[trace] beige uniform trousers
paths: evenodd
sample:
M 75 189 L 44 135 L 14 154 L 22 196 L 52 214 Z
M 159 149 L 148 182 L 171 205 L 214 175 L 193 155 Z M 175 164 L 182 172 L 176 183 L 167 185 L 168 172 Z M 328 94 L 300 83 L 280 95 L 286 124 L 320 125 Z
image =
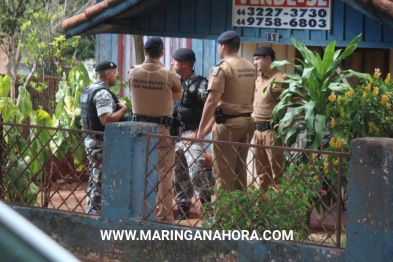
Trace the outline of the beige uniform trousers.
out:
M 213 175 L 216 181 L 216 189 L 222 189 L 230 191 L 239 190 L 245 190 L 247 187 L 247 155 L 250 147 L 245 146 L 240 146 L 217 144 L 213 144 L 212 148 L 213 162 Z M 252 117 L 239 117 L 237 118 L 227 119 L 225 124 L 214 124 L 213 129 L 213 140 L 237 142 L 246 143 L 246 142 L 250 143 L 255 129 L 254 120 Z
M 260 188 L 264 192 L 266 192 L 268 188 L 273 182 L 277 183 L 279 179 L 283 176 L 282 168 L 283 162 L 283 155 L 282 151 L 267 149 L 254 148 L 254 154 L 257 160 L 256 165 L 257 182 Z M 254 134 L 254 143 L 256 144 L 270 146 L 276 145 L 280 145 L 280 143 L 275 143 L 276 132 L 274 130 L 270 130 L 260 131 L 256 130 Z
M 174 200 L 172 181 L 173 176 L 172 169 L 174 165 L 175 159 L 175 141 L 170 139 L 163 139 L 157 144 L 158 150 L 158 163 L 156 167 L 157 174 L 158 178 L 158 191 L 157 196 L 159 205 L 158 206 L 159 208 L 156 217 L 157 221 L 169 223 L 173 223 L 173 198 Z M 169 130 L 164 126 L 166 125 L 156 124 L 158 127 L 158 133 L 160 134 L 169 135 Z

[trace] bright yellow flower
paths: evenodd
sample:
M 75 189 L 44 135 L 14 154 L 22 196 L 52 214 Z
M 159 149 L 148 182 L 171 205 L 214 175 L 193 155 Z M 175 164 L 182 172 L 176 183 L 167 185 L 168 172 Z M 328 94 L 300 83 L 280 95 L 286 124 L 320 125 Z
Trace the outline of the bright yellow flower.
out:
M 379 89 L 378 87 L 374 87 L 373 90 L 373 94 L 374 96 L 378 95 Z
M 382 95 L 380 103 L 382 104 L 380 105 L 385 105 L 388 99 L 388 96 L 386 95 Z
M 365 90 L 367 91 L 370 91 L 371 89 L 371 83 L 370 83 L 366 86 Z
M 342 110 L 340 113 L 340 117 L 344 117 L 345 116 L 345 112 Z
M 387 110 L 390 111 L 391 109 L 391 103 L 387 103 L 386 106 Z
M 363 92 L 362 98 L 366 98 L 367 97 L 367 93 L 365 92 Z
M 334 95 L 333 91 L 329 97 L 329 100 L 332 102 L 336 101 L 336 95 Z
M 331 126 L 334 127 L 336 123 L 334 118 L 332 118 L 331 121 Z
M 341 139 L 337 139 L 335 144 L 335 148 L 341 148 L 342 144 L 343 146 L 343 141 Z
M 322 157 L 325 161 L 329 156 L 327 154 L 322 154 Z
M 339 161 L 338 157 L 337 159 L 333 161 L 333 165 L 336 165 L 337 166 L 339 162 Z
M 328 162 L 324 162 L 324 173 L 328 173 L 329 169 L 329 165 Z
M 314 178 L 315 183 L 319 183 L 319 179 L 318 175 L 315 175 Z
M 331 147 L 335 147 L 335 139 L 333 136 L 329 142 L 329 144 Z
M 390 81 L 391 76 L 390 73 L 388 73 L 385 80 L 384 81 L 385 83 L 389 83 Z
M 312 155 L 312 159 L 313 161 L 316 160 L 317 156 L 317 155 L 313 153 Z
M 375 68 L 375 71 L 373 77 L 375 78 L 379 78 L 379 77 L 381 73 L 380 74 L 380 69 L 379 68 Z
M 340 101 L 341 100 L 341 96 L 339 96 L 341 95 L 337 96 L 337 101 Z

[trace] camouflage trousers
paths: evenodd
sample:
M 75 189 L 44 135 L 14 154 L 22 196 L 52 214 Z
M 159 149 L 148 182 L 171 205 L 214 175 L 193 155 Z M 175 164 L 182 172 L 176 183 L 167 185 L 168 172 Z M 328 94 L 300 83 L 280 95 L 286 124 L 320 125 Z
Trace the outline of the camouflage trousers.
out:
M 205 159 L 204 154 L 203 156 L 204 148 L 199 143 L 185 144 L 186 141 L 179 141 L 176 145 L 176 160 L 173 169 L 173 180 L 175 192 L 175 199 L 178 204 L 190 207 L 191 205 L 191 199 L 195 192 L 195 197 L 198 199 L 205 198 L 214 193 L 209 188 L 213 182 L 211 173 L 207 172 L 203 166 Z M 182 137 L 186 137 L 189 133 L 195 131 L 187 131 L 182 134 Z
M 89 171 L 90 173 L 88 182 L 87 195 L 87 199 L 86 214 L 97 214 L 101 213 L 101 202 L 102 188 L 101 184 L 102 174 L 103 147 L 102 141 L 97 140 L 89 136 L 85 138 L 84 143 L 87 156 L 89 163 Z

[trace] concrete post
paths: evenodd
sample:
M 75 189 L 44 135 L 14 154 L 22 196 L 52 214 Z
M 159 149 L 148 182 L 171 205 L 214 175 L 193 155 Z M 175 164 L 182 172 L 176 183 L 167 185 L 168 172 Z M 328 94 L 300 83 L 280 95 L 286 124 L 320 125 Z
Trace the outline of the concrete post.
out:
M 157 142 L 157 138 L 149 138 L 142 136 L 137 136 L 141 133 L 157 133 L 158 130 L 156 125 L 145 123 L 125 122 L 108 124 L 105 131 L 104 158 L 103 168 L 102 197 L 102 218 L 113 221 L 121 221 L 128 217 L 142 218 L 143 209 L 149 212 L 150 208 L 156 206 L 156 194 L 150 194 L 146 200 L 144 196 L 145 186 L 147 186 L 147 193 L 152 191 L 151 185 L 146 185 L 145 180 L 146 170 L 148 170 L 150 181 L 157 181 L 157 175 L 151 163 L 157 163 L 157 150 L 153 150 L 154 146 Z M 150 216 L 146 219 L 155 220 L 155 216 Z M 147 159 L 147 151 L 150 152 Z
M 354 261 L 392 261 L 393 253 L 393 139 L 383 138 L 362 138 L 351 141 L 351 159 L 349 172 L 348 193 L 349 197 L 347 215 L 347 243 L 345 253 L 345 262 Z

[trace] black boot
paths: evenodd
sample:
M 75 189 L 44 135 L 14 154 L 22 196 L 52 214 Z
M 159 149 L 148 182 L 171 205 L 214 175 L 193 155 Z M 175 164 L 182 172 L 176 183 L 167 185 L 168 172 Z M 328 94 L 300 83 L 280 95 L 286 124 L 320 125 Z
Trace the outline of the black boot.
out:
M 189 218 L 189 214 L 190 208 L 189 206 L 179 205 L 178 207 L 178 211 L 177 220 L 182 220 L 187 219 Z

